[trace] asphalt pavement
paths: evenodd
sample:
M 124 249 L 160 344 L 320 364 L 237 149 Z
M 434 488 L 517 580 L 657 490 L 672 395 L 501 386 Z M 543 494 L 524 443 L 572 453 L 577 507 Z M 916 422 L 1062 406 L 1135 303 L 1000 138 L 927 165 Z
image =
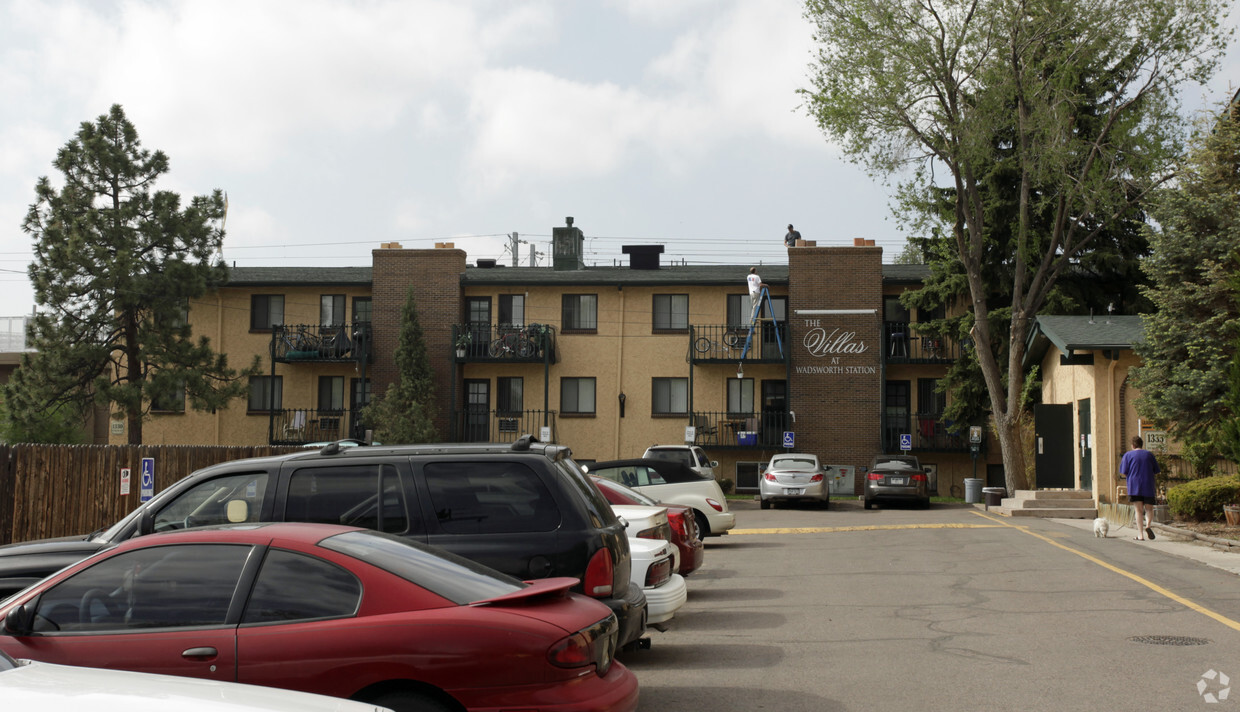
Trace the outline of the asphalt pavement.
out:
M 689 598 L 667 633 L 653 633 L 652 648 L 622 656 L 642 684 L 640 710 L 778 710 L 782 712 L 852 710 L 1104 710 L 1153 707 L 1160 710 L 1240 710 L 1240 692 L 1230 698 L 1230 677 L 1240 674 L 1240 568 L 1230 554 L 1160 534 L 1154 542 L 1135 542 L 1131 528 L 1113 527 L 1107 539 L 1094 538 L 1091 521 L 1008 518 L 967 505 L 935 505 L 929 510 L 882 508 L 867 511 L 853 501 L 834 501 L 830 509 L 798 508 L 759 510 L 755 503 L 732 501 L 739 522 L 731 535 L 708 539 L 704 566 L 688 578 Z

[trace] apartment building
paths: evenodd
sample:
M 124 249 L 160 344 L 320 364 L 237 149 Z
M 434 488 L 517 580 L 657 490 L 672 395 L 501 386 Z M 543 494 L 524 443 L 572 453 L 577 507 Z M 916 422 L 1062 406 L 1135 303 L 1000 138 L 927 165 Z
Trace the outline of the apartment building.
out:
M 147 442 L 200 444 L 307 443 L 363 434 L 360 409 L 393 381 L 401 308 L 412 291 L 437 385 L 437 424 L 447 440 L 507 442 L 528 431 L 568 445 L 584 461 L 639 456 L 648 445 L 694 442 L 720 463 L 719 472 L 742 487 L 755 486 L 761 464 L 786 447 L 815 453 L 851 476 L 876 454 L 908 448 L 936 471 L 940 492 L 960 494 L 965 476 L 1002 484 L 999 450 L 984 442 L 978 459 L 943 417 L 944 399 L 933 386 L 960 353 L 960 344 L 917 333 L 917 324 L 935 315 L 909 313 L 897 300 L 902 291 L 919 288 L 927 272 L 920 265 L 883 265 L 881 248 L 866 245 L 789 248 L 787 264 L 705 266 L 662 264 L 662 246 L 628 245 L 626 266 L 586 267 L 582 258 L 583 232 L 569 223 L 553 229 L 553 264 L 543 267 L 511 267 L 469 257 L 448 243 L 432 249 L 403 249 L 393 242 L 373 251 L 371 267 L 323 268 L 280 267 L 234 268 L 228 286 L 190 306 L 190 322 L 237 366 L 258 359 L 264 373 L 251 380 L 248 399 L 214 413 L 195 413 L 176 403 L 165 404 L 143 428 Z M 746 275 L 753 266 L 769 289 L 757 321 L 751 324 Z M 113 422 L 113 442 L 125 438 Z M 850 479 L 842 485 L 859 490 L 860 483 Z

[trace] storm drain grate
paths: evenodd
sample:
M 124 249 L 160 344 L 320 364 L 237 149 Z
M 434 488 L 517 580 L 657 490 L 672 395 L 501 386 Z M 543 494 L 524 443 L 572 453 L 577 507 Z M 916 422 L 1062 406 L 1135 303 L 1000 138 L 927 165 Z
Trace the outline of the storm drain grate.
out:
M 1158 635 L 1130 636 L 1128 640 L 1132 642 L 1154 645 L 1179 646 L 1193 646 L 1211 644 L 1209 639 L 1181 636 Z

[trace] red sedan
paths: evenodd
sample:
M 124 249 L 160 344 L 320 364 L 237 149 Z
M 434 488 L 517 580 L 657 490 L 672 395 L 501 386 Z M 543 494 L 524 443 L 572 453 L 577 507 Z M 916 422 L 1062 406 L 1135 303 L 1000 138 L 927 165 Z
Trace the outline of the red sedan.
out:
M 599 712 L 636 710 L 639 690 L 635 676 L 613 657 L 618 635 L 616 618 L 603 603 L 568 591 L 577 579 L 561 578 L 524 583 L 452 554 L 373 531 L 321 524 L 254 524 L 187 530 L 134 538 L 66 569 L 5 601 L 0 648 L 15 658 L 248 683 L 360 700 L 401 711 L 526 709 Z
M 684 577 L 701 567 L 704 557 L 704 545 L 701 539 L 692 507 L 661 503 L 640 492 L 609 479 L 592 475 L 591 478 L 610 504 L 658 506 L 668 509 L 669 525 L 672 531 L 672 542 L 680 551 L 680 567 L 677 573 Z

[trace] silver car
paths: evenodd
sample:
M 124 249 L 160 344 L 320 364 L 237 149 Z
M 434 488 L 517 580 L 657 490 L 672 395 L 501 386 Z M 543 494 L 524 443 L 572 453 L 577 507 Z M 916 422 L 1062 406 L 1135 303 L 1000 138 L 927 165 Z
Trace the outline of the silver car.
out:
M 864 501 L 864 509 L 871 509 L 875 501 L 904 501 L 911 502 L 922 508 L 928 508 L 930 504 L 929 479 L 924 471 L 906 462 L 889 460 L 880 462 L 867 473 L 865 482 Z
M 783 453 L 772 456 L 760 481 L 759 492 L 761 509 L 768 509 L 776 502 L 812 502 L 821 504 L 823 508 L 829 508 L 829 482 L 825 472 L 833 468 L 820 465 L 817 455 L 794 453 Z

